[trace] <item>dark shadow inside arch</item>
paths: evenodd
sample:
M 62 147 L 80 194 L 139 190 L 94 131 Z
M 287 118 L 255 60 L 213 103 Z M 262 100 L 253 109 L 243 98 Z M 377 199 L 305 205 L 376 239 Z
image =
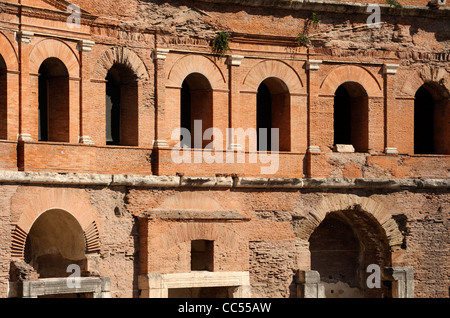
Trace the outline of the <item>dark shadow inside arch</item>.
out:
M 290 129 L 291 124 L 290 107 L 290 96 L 288 87 L 283 81 L 275 77 L 269 77 L 260 83 L 257 93 L 257 106 L 256 104 L 257 123 L 256 127 L 257 131 L 257 151 L 272 151 L 276 150 L 283 151 L 290 151 L 291 138 Z M 278 129 L 278 140 L 272 133 L 272 129 Z M 278 143 L 277 147 L 274 147 L 274 142 Z
M 7 139 L 7 84 L 7 67 L 5 62 L 2 56 L 0 54 L 0 139 Z
M 209 140 L 203 140 L 203 135 L 206 129 L 213 127 L 213 94 L 212 87 L 208 79 L 203 75 L 199 73 L 191 73 L 183 81 L 180 94 L 180 127 L 183 128 L 189 132 L 189 135 L 181 134 L 180 139 L 182 147 L 197 148 L 204 148 L 212 142 Z M 195 135 L 200 138 L 194 139 Z M 199 124 L 201 121 L 201 128 Z
M 38 141 L 45 141 L 69 142 L 70 113 L 69 82 L 69 74 L 67 69 L 63 62 L 57 58 L 52 57 L 46 59 L 39 68 L 38 89 Z
M 414 154 L 450 154 L 450 122 L 449 97 L 447 91 L 435 83 L 426 83 L 417 90 L 415 95 L 414 108 Z
M 138 126 L 139 120 L 138 121 L 139 109 L 138 84 L 136 74 L 127 66 L 116 62 L 109 70 L 106 76 L 106 145 L 138 146 L 139 132 Z
M 327 298 L 391 298 L 391 290 L 388 282 L 383 282 L 380 288 L 369 288 L 366 281 L 369 275 L 366 270 L 371 263 L 379 266 L 381 271 L 386 267 L 391 265 L 391 254 L 387 238 L 382 228 L 374 218 L 359 209 L 350 210 L 328 213 L 326 217 L 310 236 L 311 269 L 319 272 L 321 279 L 325 286 L 325 294 Z
M 368 152 L 368 96 L 364 88 L 358 82 L 345 82 L 336 89 L 334 100 L 334 145 L 341 144 L 353 145 L 356 152 Z
M 115 145 L 138 146 L 138 94 L 138 88 L 137 77 L 130 68 L 123 64 L 115 63 L 108 72 L 106 78 L 106 142 L 107 145 Z

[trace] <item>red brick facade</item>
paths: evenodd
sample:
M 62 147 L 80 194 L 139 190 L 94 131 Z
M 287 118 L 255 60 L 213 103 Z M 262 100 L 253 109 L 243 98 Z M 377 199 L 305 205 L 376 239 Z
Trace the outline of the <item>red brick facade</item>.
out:
M 369 28 L 366 21 L 370 13 L 359 4 L 295 3 L 261 4 L 259 0 L 237 1 L 178 1 L 168 4 L 161 1 L 73 1 L 82 8 L 78 25 L 69 24 L 74 15 L 65 1 L 44 0 L 0 1 L 0 202 L 0 296 L 13 297 L 18 280 L 10 275 L 11 265 L 24 260 L 30 271 L 46 273 L 75 258 L 86 274 L 110 278 L 112 297 L 138 297 L 142 289 L 139 281 L 150 274 L 191 273 L 193 241 L 212 242 L 212 259 L 211 272 L 241 272 L 249 274 L 251 297 L 300 297 L 297 271 L 319 271 L 327 297 L 395 297 L 394 286 L 372 289 L 365 286 L 365 268 L 370 264 L 414 269 L 414 297 L 448 297 L 448 240 L 450 141 L 450 47 L 448 37 L 449 4 L 431 10 L 424 1 L 405 1 L 402 8 L 392 8 L 380 1 L 381 28 Z M 228 128 L 249 132 L 260 127 L 261 83 L 267 88 L 271 111 L 264 115 L 279 132 L 279 151 L 271 151 L 276 163 L 252 146 L 251 139 L 226 138 Z M 206 138 L 185 153 L 185 163 L 173 160 L 180 140 L 176 131 L 185 117 L 180 105 L 189 103 L 189 118 L 184 121 L 194 135 L 195 120 L 202 120 L 201 136 L 210 126 L 218 130 L 213 140 Z M 310 46 L 299 45 L 296 38 L 313 12 L 319 14 L 319 28 L 310 30 Z M 230 48 L 222 58 L 212 50 L 211 41 L 219 31 L 228 31 Z M 57 228 L 68 227 L 60 241 L 44 232 L 39 224 L 44 221 Z M 328 243 L 346 251 L 340 257 L 323 252 Z M 45 213 L 68 215 L 56 221 L 46 221 Z M 107 129 L 113 129 L 118 139 L 113 144 L 107 140 Z M 107 102 L 119 109 L 117 113 L 106 114 Z M 334 225 L 342 241 L 330 234 Z M 383 274 L 383 281 L 393 280 L 388 274 Z M 335 260 L 336 267 L 326 267 Z

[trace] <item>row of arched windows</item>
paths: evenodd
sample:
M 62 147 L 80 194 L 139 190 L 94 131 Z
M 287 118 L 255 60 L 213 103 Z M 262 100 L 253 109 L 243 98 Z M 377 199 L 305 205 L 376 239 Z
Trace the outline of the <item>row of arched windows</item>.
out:
M 105 136 L 107 145 L 119 145 L 138 146 L 138 100 L 137 78 L 130 68 L 122 64 L 116 63 L 109 70 L 106 77 L 105 112 Z M 57 58 L 52 57 L 45 60 L 39 68 L 38 93 L 38 141 L 69 142 L 69 74 L 63 62 Z M 344 82 L 336 89 L 334 100 L 334 144 L 352 144 L 356 152 L 366 152 L 368 148 L 368 104 L 369 98 L 363 86 L 356 82 Z M 260 83 L 257 93 L 256 104 L 256 124 L 257 132 L 266 127 L 267 135 L 263 135 L 267 141 L 271 140 L 271 128 L 279 128 L 279 151 L 290 151 L 290 133 L 291 125 L 290 104 L 291 100 L 289 90 L 285 83 L 277 77 L 269 77 Z M 425 84 L 416 91 L 414 107 L 414 154 L 438 154 L 443 152 L 437 135 L 445 135 L 446 111 L 436 106 L 439 101 L 439 94 L 432 84 Z M 199 73 L 191 73 L 183 81 L 180 96 L 180 127 L 192 131 L 195 120 L 202 120 L 203 131 L 212 126 L 213 100 L 213 89 L 207 77 Z M 0 55 L 0 113 L 2 120 L 6 117 L 6 65 Z M 258 132 L 257 150 L 271 150 L 271 142 L 259 142 L 262 137 Z M 183 139 L 180 144 L 194 148 L 193 140 Z M 4 125 L 0 126 L 0 138 L 5 137 Z M 206 141 L 200 146 L 205 147 Z

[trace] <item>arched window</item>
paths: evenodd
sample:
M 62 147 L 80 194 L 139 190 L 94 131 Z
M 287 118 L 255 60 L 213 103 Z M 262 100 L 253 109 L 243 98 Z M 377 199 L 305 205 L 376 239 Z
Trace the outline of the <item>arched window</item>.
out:
M 138 146 L 138 88 L 137 79 L 133 71 L 123 64 L 116 63 L 109 70 L 106 77 L 106 128 L 106 143 L 109 145 L 119 145 Z
M 7 81 L 6 64 L 2 56 L 0 54 L 0 139 L 6 139 L 7 137 Z
M 187 129 L 190 133 L 190 139 L 185 135 L 181 136 L 181 146 L 196 148 L 203 148 L 212 141 L 207 140 L 203 140 L 203 134 L 205 130 L 212 127 L 213 101 L 212 87 L 208 79 L 203 75 L 199 73 L 190 73 L 184 80 L 182 84 L 180 100 L 180 127 Z M 199 137 L 195 141 L 195 136 Z
M 334 100 L 334 145 L 340 144 L 353 145 L 356 152 L 364 152 L 368 151 L 368 96 L 364 88 L 359 83 L 353 82 L 347 82 L 340 85 L 336 90 Z
M 290 145 L 291 141 L 290 134 L 290 128 L 291 124 L 290 119 L 290 96 L 288 88 L 284 82 L 277 78 L 273 77 L 270 77 L 266 79 L 259 85 L 257 95 L 257 134 L 258 138 L 257 143 L 257 151 L 269 151 L 273 150 L 272 137 L 271 129 L 278 129 L 279 138 L 278 141 L 278 150 L 283 151 L 290 151 Z
M 39 69 L 38 90 L 38 97 L 39 101 L 38 112 L 38 137 L 39 141 L 48 141 L 69 142 L 69 126 L 70 122 L 69 101 L 69 74 L 67 68 L 61 60 L 52 57 L 44 60 Z
M 414 111 L 414 154 L 450 154 L 450 122 L 449 97 L 445 90 L 433 83 L 426 83 L 419 88 L 415 94 Z

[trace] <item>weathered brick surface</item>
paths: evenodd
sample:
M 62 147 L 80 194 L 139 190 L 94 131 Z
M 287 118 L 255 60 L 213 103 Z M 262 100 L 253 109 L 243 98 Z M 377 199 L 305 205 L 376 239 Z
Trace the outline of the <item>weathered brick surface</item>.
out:
M 427 0 L 407 0 L 399 2 L 421 8 L 390 9 L 383 5 L 380 29 L 366 28 L 368 14 L 363 6 L 252 0 L 242 1 L 102 1 L 72 0 L 84 10 L 79 28 L 69 28 L 64 2 L 26 0 L 12 1 L 0 2 L 0 170 L 9 171 L 135 175 L 152 175 L 196 177 L 217 176 L 264 177 L 279 186 L 277 178 L 335 178 L 330 183 L 310 188 L 271 188 L 263 178 L 254 189 L 230 184 L 221 188 L 207 187 L 200 181 L 182 189 L 176 188 L 133 186 L 45 184 L 28 185 L 9 181 L 0 185 L 0 296 L 6 297 L 11 259 L 24 253 L 26 240 L 12 234 L 28 233 L 36 219 L 47 210 L 58 208 L 75 217 L 87 237 L 88 270 L 111 278 L 112 297 L 138 297 L 138 274 L 190 272 L 190 241 L 194 239 L 214 240 L 214 271 L 249 271 L 253 297 L 297 297 L 294 274 L 297 269 L 312 270 L 309 237 L 331 213 L 349 221 L 365 249 L 356 265 L 361 275 L 368 263 L 375 262 L 385 266 L 412 266 L 415 270 L 415 297 L 448 297 L 449 275 L 449 201 L 448 187 L 421 188 L 420 180 L 438 179 L 444 183 L 449 177 L 450 132 L 448 117 L 450 80 L 448 26 L 448 9 L 426 9 Z M 250 162 L 249 144 L 241 144 L 245 163 L 174 163 L 170 152 L 179 139 L 172 139 L 172 131 L 180 126 L 180 93 L 183 80 L 191 74 L 195 98 L 201 97 L 193 116 L 204 120 L 204 127 L 213 126 L 225 133 L 226 128 L 256 128 L 256 98 L 259 85 L 263 80 L 268 84 L 274 104 L 273 125 L 280 128 L 281 151 L 276 171 L 264 176 L 261 171 L 268 163 Z M 47 58 L 58 58 L 68 71 L 63 86 L 48 84 L 57 105 L 49 118 L 52 123 L 51 142 L 38 142 L 38 69 Z M 424 84 L 433 96 L 436 108 L 435 133 L 436 154 L 414 155 L 414 100 L 416 92 Z M 121 146 L 106 146 L 105 99 L 106 75 L 112 67 L 124 68 L 129 76 L 122 82 L 123 101 Z M 349 81 L 359 84 L 346 84 L 354 104 L 352 138 L 356 153 L 339 153 L 334 150 L 334 94 L 340 85 Z M 295 39 L 313 11 L 318 14 L 320 22 L 308 48 L 298 46 Z M 211 41 L 218 31 L 229 31 L 232 58 L 212 55 Z M 418 184 L 416 188 L 374 189 L 367 185 L 373 178 L 390 185 L 393 179 L 414 179 Z M 337 187 L 341 180 L 364 178 L 358 189 Z M 216 140 L 219 156 L 229 146 L 227 140 Z M 17 21 L 21 21 L 32 34 L 18 32 Z M 386 74 L 391 64 L 399 64 L 395 74 Z M 381 296 L 361 285 L 366 296 Z M 385 147 L 397 149 L 398 154 L 385 154 Z M 154 147 L 154 140 L 170 146 L 165 148 Z M 192 158 L 201 151 L 196 148 L 187 154 Z M 384 5 L 384 0 L 368 1 Z M 90 139 L 94 144 L 82 144 Z

